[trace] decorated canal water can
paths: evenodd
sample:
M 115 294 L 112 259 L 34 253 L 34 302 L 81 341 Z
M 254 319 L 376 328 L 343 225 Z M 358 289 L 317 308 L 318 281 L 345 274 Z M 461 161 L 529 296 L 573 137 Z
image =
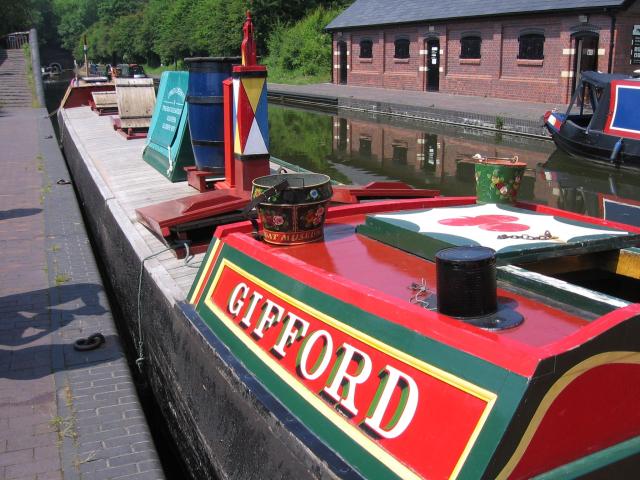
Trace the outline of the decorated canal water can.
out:
M 323 174 L 305 173 L 292 173 L 265 176 L 257 178 L 253 181 L 252 198 L 256 199 L 262 196 L 257 206 L 258 215 L 262 223 L 264 240 L 269 243 L 283 245 L 291 245 L 312 242 L 323 238 L 323 227 L 326 216 L 328 203 L 332 195 L 332 190 L 329 177 Z
M 474 157 L 477 161 L 475 165 L 476 195 L 478 203 L 506 203 L 510 204 L 515 203 L 522 180 L 526 166 L 526 163 L 518 161 L 517 155 L 510 159 L 489 158 L 478 155 Z

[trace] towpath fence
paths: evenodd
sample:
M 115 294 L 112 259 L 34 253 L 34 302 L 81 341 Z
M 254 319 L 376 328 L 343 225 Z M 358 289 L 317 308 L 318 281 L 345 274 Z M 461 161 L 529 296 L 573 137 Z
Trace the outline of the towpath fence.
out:
M 25 44 L 29 43 L 29 32 L 28 31 L 24 32 L 15 32 L 7 34 L 0 38 L 0 45 L 7 49 L 21 49 Z

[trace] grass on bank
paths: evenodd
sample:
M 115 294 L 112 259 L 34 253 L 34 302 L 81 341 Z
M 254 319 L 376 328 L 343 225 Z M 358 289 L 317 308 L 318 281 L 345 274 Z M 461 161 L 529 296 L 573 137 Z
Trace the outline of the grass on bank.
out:
M 330 74 L 305 75 L 294 72 L 286 71 L 272 67 L 268 69 L 268 82 L 293 85 L 302 85 L 320 83 L 326 83 L 331 81 Z
M 181 60 L 176 64 L 165 65 L 159 66 L 151 66 L 148 64 L 143 64 L 143 67 L 146 74 L 150 76 L 159 77 L 165 71 L 186 71 L 187 69 L 183 62 Z
M 25 59 L 25 63 L 26 75 L 30 92 L 32 100 L 31 103 L 33 108 L 39 108 L 40 106 L 37 97 L 34 77 L 34 73 L 32 67 L 31 52 L 29 43 L 25 43 L 22 48 Z
M 268 67 L 268 82 L 295 85 L 301 85 L 319 83 L 326 83 L 331 81 L 330 74 L 326 73 L 315 75 L 306 75 L 288 71 L 282 70 L 276 67 Z M 147 75 L 159 78 L 164 71 L 186 71 L 188 67 L 179 61 L 177 69 L 175 64 L 162 66 L 152 67 L 145 63 L 143 67 Z

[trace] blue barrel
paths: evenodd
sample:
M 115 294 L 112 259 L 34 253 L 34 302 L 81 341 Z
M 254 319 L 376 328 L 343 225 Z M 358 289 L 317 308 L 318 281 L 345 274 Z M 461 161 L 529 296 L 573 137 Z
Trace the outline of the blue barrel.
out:
M 187 96 L 188 108 L 188 121 L 196 166 L 199 170 L 208 171 L 218 174 L 224 174 L 224 134 L 223 93 L 222 82 L 231 76 L 233 64 L 240 64 L 240 57 L 196 57 L 184 59 L 189 71 L 189 79 Z

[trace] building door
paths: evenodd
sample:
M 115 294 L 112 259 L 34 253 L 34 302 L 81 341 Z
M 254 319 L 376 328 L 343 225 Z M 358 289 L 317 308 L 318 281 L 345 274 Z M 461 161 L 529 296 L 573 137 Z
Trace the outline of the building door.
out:
M 598 35 L 591 32 L 585 32 L 574 35 L 575 56 L 574 63 L 574 74 L 572 88 L 572 92 L 574 91 L 576 86 L 579 81 L 582 72 L 587 71 L 596 71 L 598 64 Z
M 348 64 L 347 51 L 347 43 L 341 40 L 338 44 L 339 55 L 340 61 L 339 66 L 339 84 L 347 84 L 347 68 Z
M 426 41 L 427 58 L 426 73 L 427 79 L 426 83 L 428 91 L 439 91 L 440 58 L 439 39 L 431 38 Z

